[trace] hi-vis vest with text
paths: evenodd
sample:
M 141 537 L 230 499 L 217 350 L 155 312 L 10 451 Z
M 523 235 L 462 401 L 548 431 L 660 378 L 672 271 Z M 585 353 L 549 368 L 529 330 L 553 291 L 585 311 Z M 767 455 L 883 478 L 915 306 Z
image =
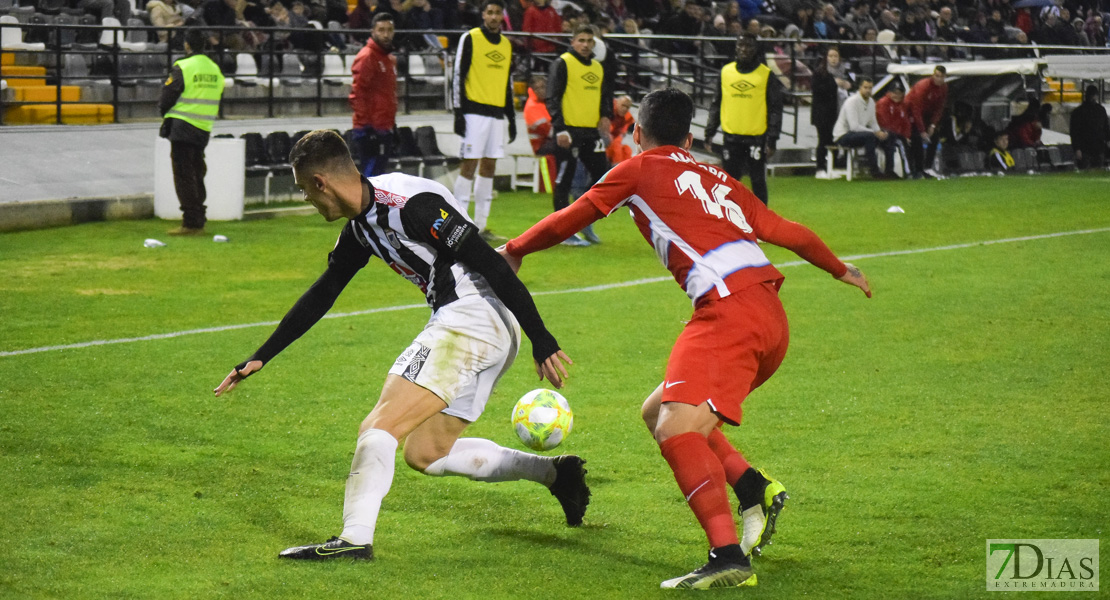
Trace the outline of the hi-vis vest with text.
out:
M 164 116 L 180 119 L 204 131 L 211 132 L 215 121 L 218 115 L 219 105 L 225 83 L 224 77 L 218 66 L 208 57 L 199 53 L 174 62 L 180 68 L 184 81 L 184 90 L 175 105 Z
M 506 36 L 501 35 L 499 44 L 491 44 L 479 27 L 469 31 L 471 43 L 471 60 L 465 83 L 466 96 L 470 100 L 480 104 L 501 107 L 505 107 L 508 84 L 511 68 L 512 48 Z
M 569 127 L 593 128 L 597 126 L 600 120 L 602 84 L 604 74 L 601 62 L 591 59 L 589 66 L 583 65 L 575 54 L 568 52 L 561 55 L 567 69 L 567 81 L 561 104 L 564 124 Z
M 749 136 L 756 136 L 764 134 L 767 128 L 767 109 L 766 96 L 768 80 L 772 72 L 765 64 L 761 64 L 750 73 L 742 73 L 737 70 L 736 62 L 732 62 L 723 67 L 720 74 L 721 95 L 721 130 L 727 134 Z

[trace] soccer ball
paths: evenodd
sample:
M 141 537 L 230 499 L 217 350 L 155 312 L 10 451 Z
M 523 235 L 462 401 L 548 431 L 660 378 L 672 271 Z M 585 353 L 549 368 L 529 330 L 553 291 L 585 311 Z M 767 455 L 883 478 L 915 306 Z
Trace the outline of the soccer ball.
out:
M 512 424 L 516 433 L 525 446 L 538 451 L 550 450 L 558 446 L 571 432 L 573 425 L 573 414 L 566 399 L 557 392 L 545 389 L 536 389 L 526 394 L 519 399 L 512 412 Z

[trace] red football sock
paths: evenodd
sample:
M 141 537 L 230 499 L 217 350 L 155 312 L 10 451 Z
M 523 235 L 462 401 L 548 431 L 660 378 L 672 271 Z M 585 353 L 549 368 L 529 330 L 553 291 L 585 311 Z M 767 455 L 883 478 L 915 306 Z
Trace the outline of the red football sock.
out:
M 730 486 L 735 486 L 740 477 L 752 466 L 738 450 L 734 448 L 720 429 L 716 427 L 707 439 L 710 448 L 720 461 L 724 469 L 726 480 Z
M 660 444 L 661 451 L 671 468 L 681 491 L 707 535 L 710 546 L 714 548 L 739 543 L 725 487 L 725 474 L 720 462 L 710 449 L 705 437 L 697 433 L 690 432 L 669 438 Z

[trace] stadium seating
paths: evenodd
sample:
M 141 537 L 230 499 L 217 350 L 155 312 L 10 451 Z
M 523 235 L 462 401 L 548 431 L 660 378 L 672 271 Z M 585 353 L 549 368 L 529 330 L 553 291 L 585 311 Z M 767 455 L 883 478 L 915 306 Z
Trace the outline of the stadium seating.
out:
M 412 129 L 409 127 L 403 126 L 397 128 L 397 142 L 394 149 L 394 156 L 390 161 L 403 172 L 414 175 L 420 175 L 423 170 L 423 160 Z

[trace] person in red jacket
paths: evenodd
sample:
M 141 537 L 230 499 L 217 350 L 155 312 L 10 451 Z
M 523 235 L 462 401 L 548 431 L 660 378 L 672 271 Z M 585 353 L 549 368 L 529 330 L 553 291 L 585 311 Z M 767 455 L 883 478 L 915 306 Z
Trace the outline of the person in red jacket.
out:
M 559 34 L 563 32 L 561 18 L 557 11 L 549 4 L 549 0 L 535 0 L 534 5 L 528 8 L 524 13 L 522 31 L 528 33 L 537 33 L 541 34 L 548 33 Z M 536 38 L 529 38 L 529 46 L 532 53 L 555 54 L 559 47 L 553 42 Z M 550 60 L 540 57 L 534 57 L 533 70 L 546 71 Z
M 614 165 L 632 157 L 632 149 L 625 141 L 624 137 L 636 121 L 630 110 L 633 103 L 631 96 L 624 95 L 613 100 L 613 117 L 610 122 L 610 135 L 611 141 L 606 151 L 610 163 Z
M 916 82 L 905 98 L 913 119 L 913 128 L 910 140 L 910 159 L 914 178 L 920 178 L 927 175 L 933 178 L 932 168 L 937 148 L 936 128 L 943 114 L 947 98 L 946 69 L 943 65 L 937 65 L 931 77 Z M 928 151 L 923 153 L 922 144 L 928 144 Z
M 357 55 L 352 66 L 353 79 L 348 101 L 352 111 L 352 145 L 360 173 L 368 177 L 383 174 L 393 149 L 393 133 L 398 105 L 396 91 L 396 59 L 391 54 L 394 31 L 393 15 L 379 12 L 373 19 L 371 37 Z
M 911 173 L 907 159 L 906 144 L 912 134 L 913 125 L 908 106 L 905 102 L 905 94 L 902 85 L 895 81 L 884 96 L 876 102 L 876 119 L 880 128 L 889 133 L 902 165 L 904 177 Z M 894 161 L 888 161 L 885 170 L 886 175 L 894 175 Z

